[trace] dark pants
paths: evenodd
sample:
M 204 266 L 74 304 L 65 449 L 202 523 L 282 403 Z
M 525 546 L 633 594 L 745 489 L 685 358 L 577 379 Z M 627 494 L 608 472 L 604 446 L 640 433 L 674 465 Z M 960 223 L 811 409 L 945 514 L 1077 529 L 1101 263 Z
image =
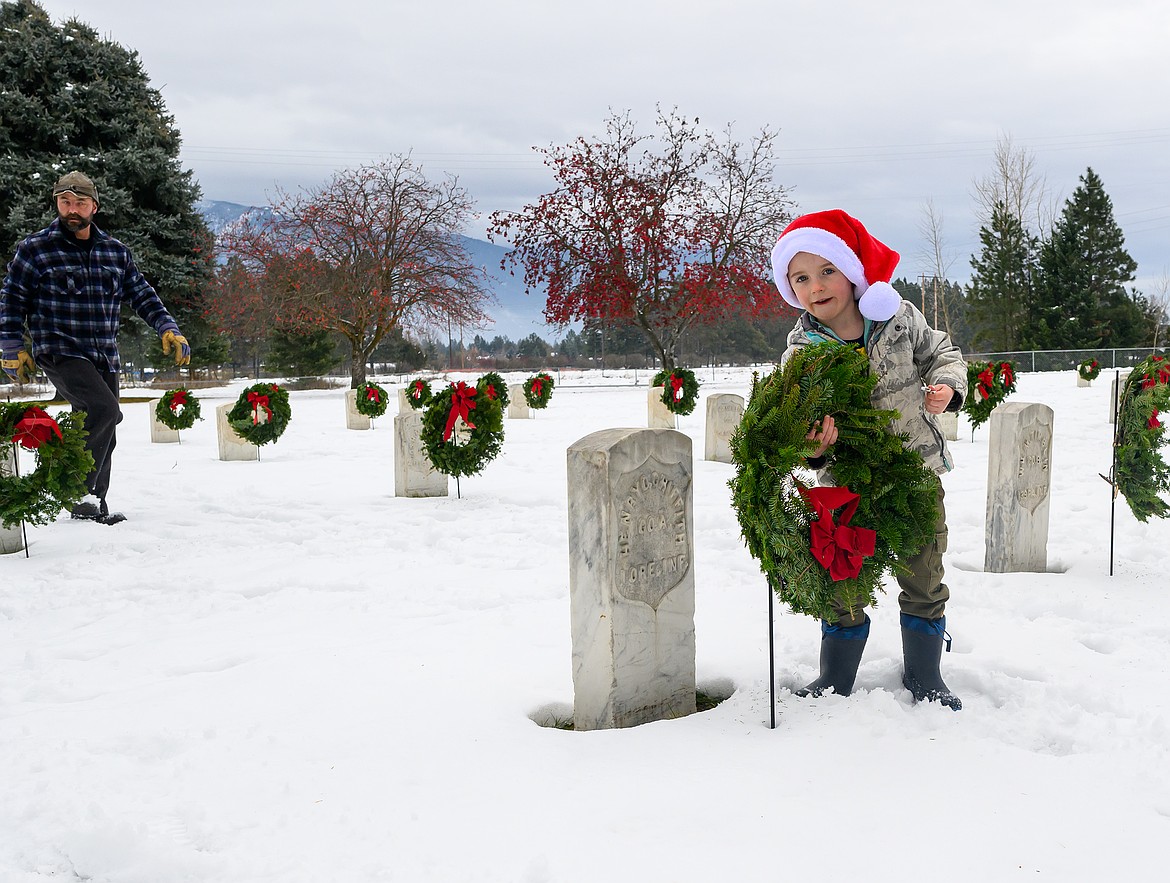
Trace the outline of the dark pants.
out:
M 86 448 L 93 455 L 95 467 L 86 480 L 90 492 L 104 500 L 109 486 L 112 454 L 116 444 L 115 427 L 122 419 L 119 403 L 118 375 L 114 372 L 99 368 L 88 359 L 40 354 L 36 359 L 37 364 L 75 411 L 85 411 L 84 427 L 88 433 Z
M 935 620 L 942 616 L 950 596 L 949 588 L 943 581 L 944 576 L 943 555 L 947 548 L 948 531 L 946 521 L 943 487 L 940 480 L 937 489 L 938 514 L 933 537 L 918 554 L 901 562 L 910 570 L 910 574 L 896 573 L 896 578 L 901 590 L 898 597 L 900 612 L 929 620 Z M 841 606 L 836 609 L 839 624 L 848 627 L 858 626 L 864 623 L 865 617 L 863 610 Z

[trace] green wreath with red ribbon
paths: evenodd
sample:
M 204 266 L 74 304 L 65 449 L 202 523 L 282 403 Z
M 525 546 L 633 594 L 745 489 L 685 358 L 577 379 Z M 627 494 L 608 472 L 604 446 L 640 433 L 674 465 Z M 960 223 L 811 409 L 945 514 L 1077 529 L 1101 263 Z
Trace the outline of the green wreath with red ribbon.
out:
M 62 510 L 72 506 L 88 493 L 86 479 L 94 464 L 93 457 L 85 447 L 87 432 L 84 428 L 85 412 L 61 412 L 55 419 L 37 405 L 24 402 L 0 403 L 0 443 L 11 443 L 36 452 L 36 467 L 25 476 L 9 475 L 0 470 L 0 522 L 5 528 L 24 523 L 36 525 L 48 524 Z
M 434 394 L 422 417 L 421 441 L 428 459 L 437 471 L 455 477 L 478 474 L 500 453 L 503 441 L 503 413 L 499 400 L 482 393 L 475 386 L 459 381 Z
M 432 389 L 430 383 L 426 380 L 422 378 L 415 378 L 408 383 L 406 389 L 406 398 L 412 409 L 416 410 L 425 409 L 431 401 L 432 395 Z
M 1164 354 L 1150 356 L 1137 365 L 1126 379 L 1119 398 L 1115 434 L 1116 458 L 1115 485 L 1138 520 L 1144 522 L 1152 516 L 1162 518 L 1170 517 L 1170 504 L 1163 495 L 1170 492 L 1170 470 L 1158 449 L 1166 442 L 1165 418 L 1170 412 L 1170 360 Z
M 388 392 L 381 386 L 372 382 L 365 382 L 356 389 L 355 404 L 356 410 L 361 414 L 370 418 L 377 418 L 385 414 L 388 406 Z
M 1010 361 L 973 361 L 967 363 L 969 393 L 964 402 L 962 410 L 967 415 L 973 431 L 989 419 L 992 412 L 1002 401 L 1016 389 L 1016 365 Z
M 283 433 L 291 419 L 291 408 L 287 391 L 273 383 L 261 383 L 246 388 L 240 395 L 227 417 L 229 423 L 238 436 L 255 445 L 260 446 L 277 441 Z
M 693 371 L 677 368 L 672 371 L 659 371 L 651 381 L 654 387 L 663 386 L 663 393 L 661 399 L 666 408 L 674 414 L 685 416 L 691 414 L 695 409 L 700 385 Z
M 763 379 L 754 376 L 749 401 L 730 445 L 737 473 L 729 484 L 745 542 L 778 597 L 794 611 L 834 621 L 835 603 L 857 610 L 874 604 L 885 574 L 905 567 L 898 560 L 915 555 L 934 535 L 938 478 L 889 428 L 896 412 L 872 408 L 869 397 L 877 381 L 864 354 L 852 347 L 829 342 L 799 349 L 782 366 Z M 816 448 L 806 437 L 814 423 L 826 415 L 834 416 L 839 439 L 828 451 L 827 468 L 836 487 L 813 487 L 804 461 Z
M 197 398 L 187 388 L 177 388 L 166 392 L 155 406 L 155 416 L 158 422 L 172 430 L 178 431 L 191 428 L 197 419 L 202 419 L 200 404 Z
M 498 372 L 488 372 L 480 377 L 477 381 L 476 386 L 480 393 L 498 400 L 502 409 L 506 409 L 510 402 L 510 396 L 506 382 Z
M 1090 358 L 1081 362 L 1078 368 L 1078 374 L 1082 380 L 1091 382 L 1099 376 L 1101 369 L 1098 360 Z
M 547 407 L 553 391 L 554 383 L 553 379 L 548 373 L 542 372 L 527 379 L 523 385 L 525 399 L 529 407 L 535 409 L 543 409 Z

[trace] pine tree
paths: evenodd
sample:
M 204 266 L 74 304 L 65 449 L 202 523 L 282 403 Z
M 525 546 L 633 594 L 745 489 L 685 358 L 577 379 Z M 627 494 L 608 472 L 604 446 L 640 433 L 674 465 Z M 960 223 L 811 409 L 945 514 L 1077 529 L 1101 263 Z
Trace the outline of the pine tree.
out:
M 287 377 L 315 377 L 325 374 L 336 362 L 336 346 L 328 330 L 317 328 L 302 332 L 279 327 L 272 332 L 265 362 L 268 368 Z
M 202 317 L 201 294 L 212 273 L 212 238 L 195 205 L 201 194 L 189 171 L 182 170 L 179 161 L 180 136 L 158 90 L 152 88 L 137 53 L 100 37 L 94 29 L 74 18 L 55 26 L 44 9 L 32 0 L 0 2 L 0 250 L 9 258 L 22 238 L 47 225 L 56 215 L 50 194 L 53 181 L 74 168 L 88 174 L 97 185 L 101 203 L 96 225 L 129 245 L 141 270 L 155 288 L 193 345 L 193 365 L 221 360 L 227 349 L 223 339 L 211 333 Z M 149 333 L 135 316 L 129 335 Z M 146 351 L 165 365 L 160 348 L 153 342 Z
M 1002 202 L 997 202 L 993 210 L 990 224 L 980 229 L 981 255 L 970 260 L 974 272 L 967 289 L 967 319 L 975 329 L 972 339 L 972 345 L 992 351 L 1006 352 L 1017 349 L 1021 343 L 1021 329 L 1024 325 L 1032 302 L 1037 246 L 1036 240 Z
M 1058 349 L 1089 348 L 1101 346 L 1127 346 L 1140 342 L 1144 311 L 1137 298 L 1126 291 L 1125 284 L 1135 279 L 1136 263 L 1124 248 L 1124 235 L 1114 219 L 1111 201 L 1096 173 L 1090 167 L 1083 176 L 1040 252 L 1035 322 L 1032 326 L 1031 344 L 1037 348 Z

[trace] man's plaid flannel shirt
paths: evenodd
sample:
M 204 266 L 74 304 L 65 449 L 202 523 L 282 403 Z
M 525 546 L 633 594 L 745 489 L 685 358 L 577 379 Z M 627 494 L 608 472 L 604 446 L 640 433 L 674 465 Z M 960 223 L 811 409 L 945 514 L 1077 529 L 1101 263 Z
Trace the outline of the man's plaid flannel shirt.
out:
M 81 248 L 61 228 L 60 219 L 20 242 L 0 291 L 0 346 L 6 354 L 23 348 L 23 329 L 27 325 L 34 357 L 45 354 L 86 358 L 114 372 L 120 368 L 116 341 L 122 300 L 128 301 L 137 314 L 161 336 L 168 329 L 178 332 L 178 327 L 155 291 L 138 270 L 127 246 L 91 225 L 92 249 Z

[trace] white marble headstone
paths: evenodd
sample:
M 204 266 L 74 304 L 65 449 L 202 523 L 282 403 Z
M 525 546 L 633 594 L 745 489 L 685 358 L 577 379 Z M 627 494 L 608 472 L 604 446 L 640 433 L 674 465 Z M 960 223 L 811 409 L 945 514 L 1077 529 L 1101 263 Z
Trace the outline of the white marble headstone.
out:
M 180 439 L 179 431 L 171 429 L 158 420 L 156 413 L 156 402 L 149 402 L 148 409 L 150 425 L 150 438 L 152 443 L 178 443 Z
M 664 392 L 664 386 L 651 386 L 648 391 L 648 429 L 675 429 L 677 425 L 677 416 L 668 409 L 662 399 Z
M 958 412 L 950 411 L 946 411 L 941 414 L 935 415 L 936 422 L 945 439 L 953 441 L 958 440 Z
M 357 410 L 357 398 L 358 390 L 354 389 L 346 390 L 345 402 L 346 428 L 352 430 L 369 430 L 371 427 L 371 418 L 363 414 Z
M 1044 572 L 1047 567 L 1047 544 L 1049 525 L 1053 412 L 1049 406 L 1037 403 L 1002 403 L 991 413 L 987 488 L 985 572 Z
M 394 460 L 395 496 L 408 497 L 426 497 L 447 496 L 449 492 L 448 476 L 434 469 L 426 455 L 421 438 L 424 411 L 415 410 L 406 404 L 406 409 L 394 418 Z
M 0 554 L 9 554 L 21 551 L 25 549 L 21 522 L 8 526 L 0 522 Z M 15 453 L 12 444 L 5 444 L 0 447 L 0 475 L 10 477 L 16 474 Z
M 259 450 L 257 446 L 239 436 L 228 422 L 228 413 L 235 407 L 235 403 L 227 403 L 217 407 L 216 416 L 219 456 L 220 461 L 254 461 L 259 459 Z M 261 408 L 261 417 L 265 416 Z
M 590 434 L 569 447 L 567 454 L 570 581 L 575 729 L 586 730 L 633 726 L 650 721 L 686 715 L 695 712 L 695 584 L 693 560 L 692 453 L 690 437 L 673 430 L 611 429 Z
M 506 416 L 510 419 L 529 419 L 531 415 L 531 410 L 526 400 L 522 383 L 509 385 L 509 402 Z
M 733 459 L 730 444 L 731 438 L 742 420 L 745 404 L 744 398 L 738 394 L 723 393 L 709 395 L 706 400 L 705 460 L 732 463 Z

